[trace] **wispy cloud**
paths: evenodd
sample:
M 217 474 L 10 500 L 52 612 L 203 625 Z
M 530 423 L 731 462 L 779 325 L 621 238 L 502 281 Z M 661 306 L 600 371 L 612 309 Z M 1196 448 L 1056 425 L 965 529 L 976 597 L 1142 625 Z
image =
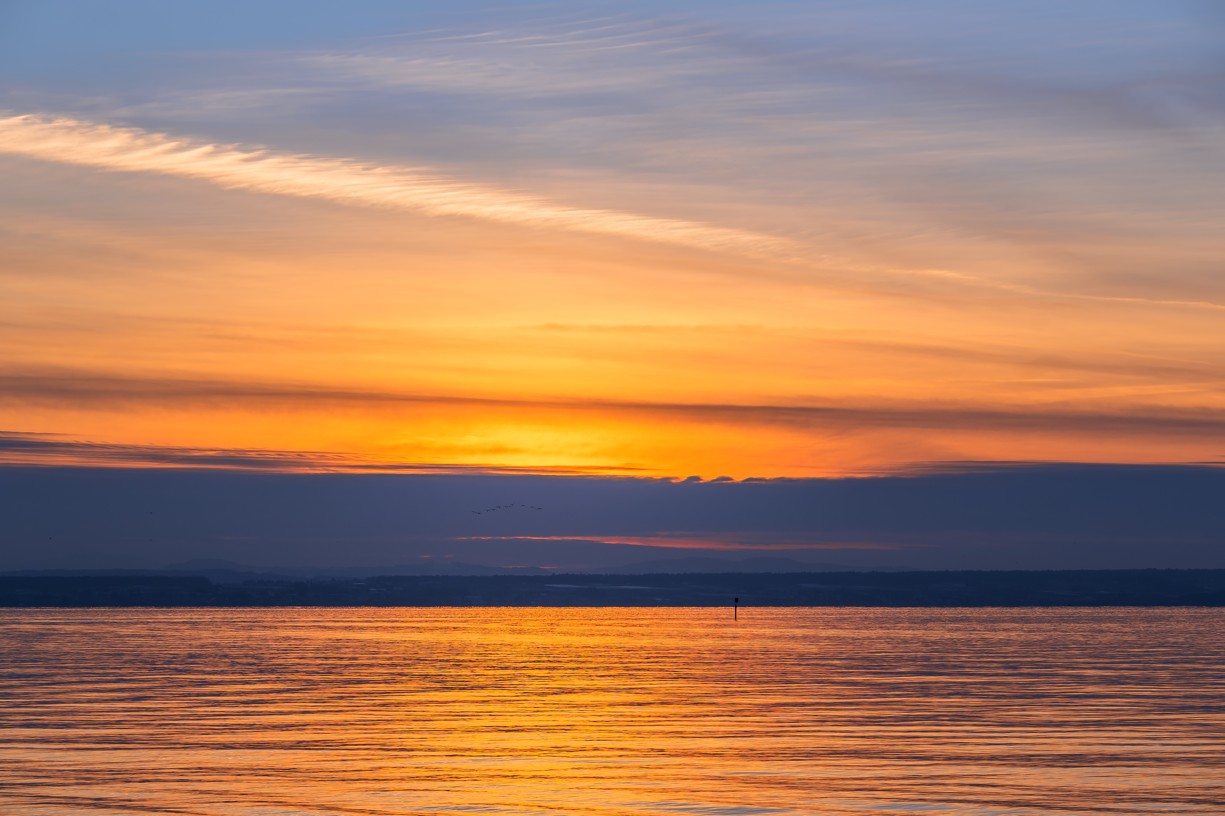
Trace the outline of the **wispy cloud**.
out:
M 111 171 L 151 173 L 203 180 L 224 188 L 326 200 L 339 203 L 410 211 L 432 216 L 460 216 L 530 227 L 600 234 L 713 250 L 767 252 L 784 248 L 785 240 L 732 228 L 611 210 L 577 208 L 517 192 L 450 179 L 427 168 L 367 164 L 355 159 L 281 153 L 268 149 L 249 150 L 137 129 L 43 115 L 26 114 L 0 118 L 0 152 Z
M 561 542 L 580 541 L 612 545 L 688 550 L 748 552 L 759 551 L 860 550 L 892 550 L 896 547 L 870 542 L 840 541 L 822 541 L 820 535 L 815 533 L 804 537 L 763 534 L 757 531 L 736 531 L 704 533 L 684 532 L 651 535 L 613 536 L 560 535 L 554 536 L 463 536 L 456 539 L 463 541 L 496 541 L 508 543 L 557 541 Z
M 430 88 L 484 94 L 516 94 L 526 98 L 599 93 L 618 95 L 674 93 L 681 90 L 722 101 L 724 111 L 734 107 L 758 113 L 802 100 L 815 103 L 831 90 L 849 86 L 921 96 L 940 104 L 972 105 L 1001 111 L 1018 107 L 1042 116 L 1138 129 L 1175 128 L 1180 117 L 1153 96 L 1174 95 L 1189 102 L 1220 107 L 1216 99 L 1200 99 L 1196 92 L 1219 79 L 1219 71 L 1165 71 L 1145 75 L 1143 81 L 1101 81 L 1073 56 L 1063 69 L 1085 74 L 1080 83 L 1058 83 L 1039 71 L 1012 75 L 1007 59 L 987 50 L 949 57 L 923 39 L 894 41 L 870 36 L 873 11 L 865 10 L 841 38 L 811 28 L 800 45 L 791 30 L 738 27 L 711 19 L 614 17 L 569 24 L 539 20 L 533 25 L 466 35 L 403 38 L 374 49 L 304 54 L 299 60 L 328 80 L 348 80 L 392 87 Z M 1123 30 L 1101 34 L 1104 50 L 1114 36 L 1117 48 L 1128 34 Z M 801 31 L 814 23 L 801 17 L 791 20 Z M 1060 57 L 1069 61 L 1071 48 Z
M 755 59 L 715 47 L 716 28 L 691 21 L 624 17 L 557 25 L 542 20 L 531 26 L 469 34 L 400 38 L 373 49 L 303 53 L 297 61 L 321 80 L 360 83 L 395 88 L 427 88 L 461 93 L 498 94 L 543 98 L 596 93 L 624 97 L 634 94 L 659 94 L 677 90 L 680 85 L 719 75 L 736 84 L 735 70 L 753 70 Z
M 1125 16 L 1069 15 L 1074 34 L 1021 24 L 995 44 L 950 51 L 939 38 L 880 38 L 872 10 L 849 13 L 845 35 L 836 37 L 801 14 L 792 31 L 696 20 L 613 18 L 557 24 L 540 23 L 453 37 L 406 37 L 358 50 L 304 53 L 292 58 L 302 73 L 346 100 L 359 92 L 413 100 L 414 109 L 437 97 L 452 100 L 474 161 L 491 152 L 490 136 L 474 135 L 471 119 L 512 149 L 518 162 L 614 168 L 617 179 L 704 186 L 699 205 L 742 209 L 735 223 L 763 224 L 812 244 L 804 260 L 826 282 L 837 269 L 856 279 L 922 279 L 929 266 L 960 268 L 965 274 L 942 284 L 1034 301 L 1063 300 L 1212 312 L 1222 307 L 1215 269 L 1216 242 L 1203 213 L 1221 210 L 1220 186 L 1205 168 L 1220 163 L 1220 66 L 1198 58 L 1169 60 L 1169 41 L 1145 44 Z M 1038 38 L 1054 38 L 1054 53 L 1029 51 Z M 922 31 L 928 15 L 914 14 L 913 23 Z M 1093 27 L 1092 45 L 1079 42 Z M 438 105 L 442 120 L 456 114 Z

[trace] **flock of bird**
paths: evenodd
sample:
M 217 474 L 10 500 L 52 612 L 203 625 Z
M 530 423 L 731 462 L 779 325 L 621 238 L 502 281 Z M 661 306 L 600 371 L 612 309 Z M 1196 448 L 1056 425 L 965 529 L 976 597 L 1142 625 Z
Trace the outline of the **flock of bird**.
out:
M 527 510 L 539 511 L 544 509 L 541 507 L 522 504 L 507 504 L 505 505 L 500 505 L 482 510 L 472 510 L 471 512 L 478 515 L 495 512 L 510 510 L 517 508 L 521 508 Z

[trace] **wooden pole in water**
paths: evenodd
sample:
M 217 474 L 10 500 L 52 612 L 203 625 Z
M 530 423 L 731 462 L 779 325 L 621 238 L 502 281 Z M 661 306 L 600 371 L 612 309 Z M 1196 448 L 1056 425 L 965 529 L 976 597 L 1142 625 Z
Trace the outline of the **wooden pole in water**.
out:
M 738 604 L 739 600 L 737 596 L 734 600 L 734 620 L 738 620 Z

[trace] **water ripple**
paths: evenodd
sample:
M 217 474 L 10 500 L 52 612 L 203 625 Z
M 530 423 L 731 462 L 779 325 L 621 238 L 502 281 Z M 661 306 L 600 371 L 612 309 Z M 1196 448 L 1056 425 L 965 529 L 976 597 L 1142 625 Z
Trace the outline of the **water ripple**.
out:
M 1225 789 L 1225 609 L 744 610 L 738 623 L 711 609 L 380 609 L 142 610 L 0 610 L 0 812 L 14 816 L 173 814 L 196 816 L 402 816 L 406 814 L 580 814 L 587 816 L 939 814 L 945 816 L 1221 815 Z

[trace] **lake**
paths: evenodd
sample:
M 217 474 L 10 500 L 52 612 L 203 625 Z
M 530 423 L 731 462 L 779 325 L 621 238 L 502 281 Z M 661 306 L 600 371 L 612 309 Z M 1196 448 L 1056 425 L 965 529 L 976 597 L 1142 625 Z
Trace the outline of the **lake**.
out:
M 1225 814 L 1225 609 L 742 609 L 734 622 L 731 609 L 603 608 L 284 609 L 0 609 L 0 812 L 9 816 L 164 814 L 219 816 L 474 814 L 711 816 L 889 814 L 982 816 L 1076 814 Z

